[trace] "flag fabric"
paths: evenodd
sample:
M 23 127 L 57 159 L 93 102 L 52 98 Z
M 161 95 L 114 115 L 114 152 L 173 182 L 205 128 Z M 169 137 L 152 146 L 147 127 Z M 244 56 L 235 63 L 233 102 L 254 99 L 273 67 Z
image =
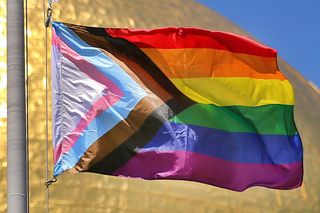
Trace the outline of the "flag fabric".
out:
M 88 27 L 64 23 L 54 22 L 52 32 L 52 93 L 54 164 L 54 177 L 66 171 L 77 172 L 89 172 L 146 179 L 173 179 L 195 181 L 238 191 L 242 191 L 251 186 L 261 186 L 279 189 L 292 189 L 301 185 L 303 173 L 303 155 L 301 141 L 294 122 L 294 96 L 292 86 L 277 66 L 277 54 L 274 49 L 264 46 L 243 36 L 222 32 L 217 32 L 194 28 L 167 28 L 150 30 Z

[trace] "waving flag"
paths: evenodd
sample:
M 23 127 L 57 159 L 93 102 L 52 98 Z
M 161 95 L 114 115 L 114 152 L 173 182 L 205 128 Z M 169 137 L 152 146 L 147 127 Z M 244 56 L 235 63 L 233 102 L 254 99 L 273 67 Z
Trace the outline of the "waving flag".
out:
M 52 47 L 53 129 L 54 163 L 54 175 L 57 176 L 65 171 L 78 172 L 89 172 L 147 179 L 174 179 L 196 181 L 230 189 L 240 191 L 252 186 L 262 186 L 281 189 L 291 189 L 301 185 L 303 173 L 302 152 L 302 144 L 294 123 L 293 112 L 294 98 L 292 86 L 278 68 L 276 51 L 244 37 L 224 32 L 216 32 L 193 28 L 168 28 L 148 30 L 97 28 L 80 26 L 57 22 L 53 24 Z

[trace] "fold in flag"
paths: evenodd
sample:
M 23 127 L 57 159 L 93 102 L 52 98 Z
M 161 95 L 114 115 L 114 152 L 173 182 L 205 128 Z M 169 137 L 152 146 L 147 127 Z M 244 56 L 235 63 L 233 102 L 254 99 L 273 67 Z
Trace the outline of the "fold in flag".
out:
M 301 185 L 303 173 L 302 153 L 302 144 L 294 122 L 293 113 L 294 98 L 292 86 L 277 66 L 277 54 L 275 50 L 238 35 L 193 28 L 168 28 L 148 30 L 87 27 L 55 22 L 52 31 L 52 61 L 54 177 L 67 170 L 74 172 L 92 172 L 110 175 L 150 179 L 173 179 L 194 181 L 238 191 L 242 191 L 251 186 L 261 186 L 279 189 L 292 189 Z

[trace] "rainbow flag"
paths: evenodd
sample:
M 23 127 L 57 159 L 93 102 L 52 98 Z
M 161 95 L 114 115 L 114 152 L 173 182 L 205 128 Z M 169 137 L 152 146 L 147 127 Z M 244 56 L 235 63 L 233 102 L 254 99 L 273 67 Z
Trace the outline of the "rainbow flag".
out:
M 292 86 L 277 66 L 277 54 L 275 50 L 244 37 L 230 33 L 209 31 L 195 28 L 168 28 L 149 30 L 102 28 L 87 27 L 55 22 L 52 31 L 52 69 L 54 177 L 65 171 L 76 172 L 91 172 L 110 175 L 149 179 L 173 179 L 195 181 L 238 191 L 242 191 L 251 186 L 261 186 L 280 189 L 292 189 L 301 185 L 303 173 L 303 154 L 301 141 L 294 122 L 294 96 Z

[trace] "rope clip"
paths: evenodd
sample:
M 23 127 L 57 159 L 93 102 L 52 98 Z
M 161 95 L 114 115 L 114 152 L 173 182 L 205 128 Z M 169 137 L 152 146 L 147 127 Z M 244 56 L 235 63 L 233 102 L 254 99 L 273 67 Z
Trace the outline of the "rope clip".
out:
M 57 178 L 55 177 L 51 178 L 53 179 L 48 180 L 45 182 L 45 186 L 48 188 L 51 184 L 57 182 Z
M 48 8 L 46 12 L 47 13 L 47 17 L 45 21 L 45 27 L 47 28 L 52 20 L 52 5 L 50 2 L 48 5 Z

